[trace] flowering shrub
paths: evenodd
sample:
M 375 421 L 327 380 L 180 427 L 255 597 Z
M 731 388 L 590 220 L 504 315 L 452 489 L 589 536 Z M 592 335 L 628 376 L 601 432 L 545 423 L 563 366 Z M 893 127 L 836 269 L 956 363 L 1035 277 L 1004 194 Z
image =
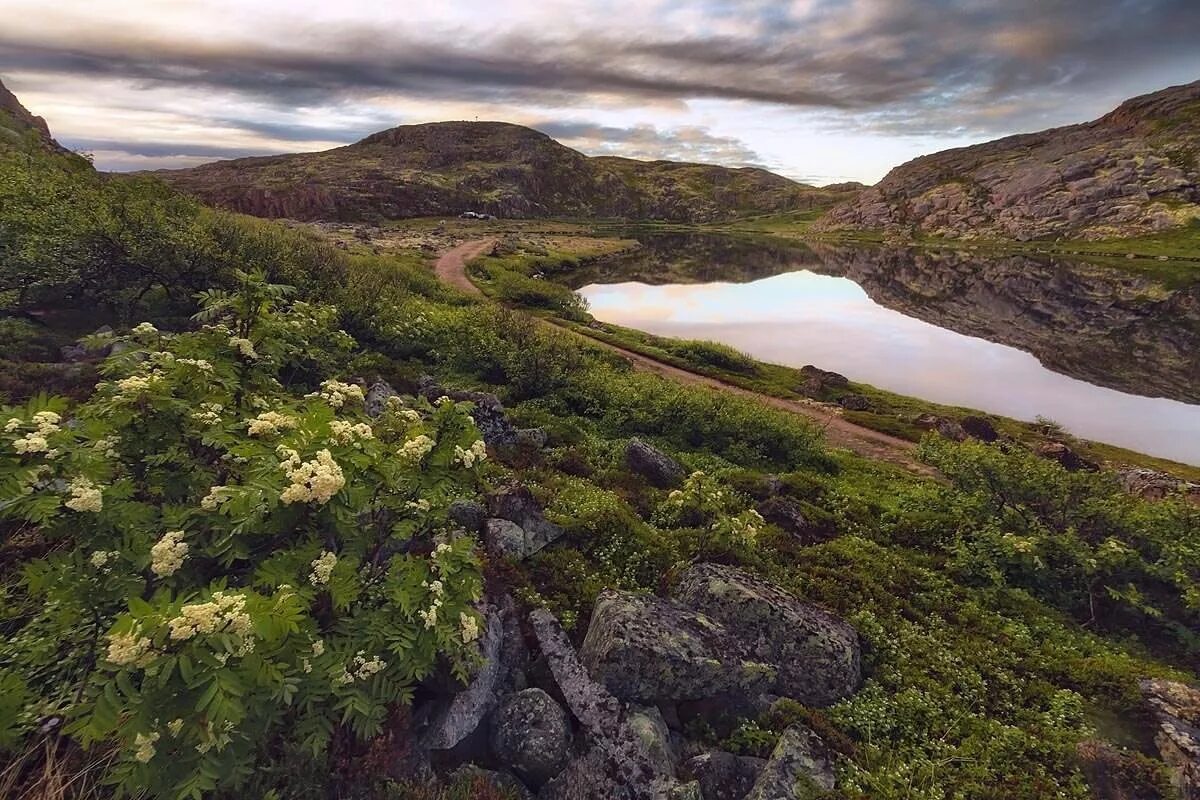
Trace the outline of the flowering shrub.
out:
M 688 477 L 681 488 L 671 492 L 655 513 L 655 522 L 663 526 L 704 528 L 707 535 L 702 551 L 721 550 L 754 547 L 765 522 L 756 510 L 744 510 L 745 501 L 715 478 L 698 470 Z
M 76 408 L 43 396 L 0 415 L 0 518 L 38 533 L 48 554 L 27 564 L 22 582 L 3 602 L 16 625 L 0 651 L 0 684 L 17 722 L 0 726 L 0 747 L 47 718 L 60 718 L 75 740 L 113 752 L 106 779 L 124 793 L 186 798 L 245 784 L 255 770 L 280 758 L 323 756 L 379 732 L 392 704 L 404 702 L 439 658 L 462 677 L 477 658 L 481 577 L 474 541 L 447 528 L 445 511 L 451 500 L 476 493 L 478 463 L 487 456 L 470 416 L 455 404 L 393 398 L 380 418 L 366 418 L 361 387 L 328 377 L 312 392 L 286 384 L 342 359 L 353 341 L 334 329 L 334 310 L 301 303 L 280 305 L 287 291 L 245 274 L 239 293 L 207 292 L 199 331 L 168 335 L 148 324 L 138 325 L 106 363 L 94 397 Z

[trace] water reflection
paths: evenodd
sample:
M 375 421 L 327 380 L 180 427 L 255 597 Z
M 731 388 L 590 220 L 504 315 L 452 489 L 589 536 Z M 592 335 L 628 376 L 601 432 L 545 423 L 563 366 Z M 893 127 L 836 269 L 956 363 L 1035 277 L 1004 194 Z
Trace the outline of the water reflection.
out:
M 637 255 L 593 269 L 590 280 L 679 280 L 659 287 L 636 281 L 583 287 L 596 318 L 660 334 L 723 341 L 768 361 L 799 366 L 810 362 L 891 391 L 1029 420 L 1040 414 L 1057 420 L 1077 435 L 1193 463 L 1200 463 L 1200 406 L 1178 401 L 1200 397 L 1195 296 L 1188 291 L 1169 292 L 1147 280 L 1122 272 L 1024 259 L 984 260 L 853 249 L 766 248 L 726 240 L 709 260 L 695 241 L 668 256 L 657 241 Z M 751 279 L 744 283 L 685 283 L 723 273 Z M 1162 393 L 1179 399 L 1147 397 Z

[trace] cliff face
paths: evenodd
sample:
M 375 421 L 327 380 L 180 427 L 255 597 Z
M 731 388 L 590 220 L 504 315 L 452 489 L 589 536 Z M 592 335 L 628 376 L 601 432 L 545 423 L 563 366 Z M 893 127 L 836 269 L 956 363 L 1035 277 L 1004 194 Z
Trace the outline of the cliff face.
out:
M 1142 235 L 1188 225 L 1200 219 L 1200 81 L 1129 100 L 1107 115 L 1092 122 L 1009 138 L 921 157 L 892 170 L 881 182 L 828 214 L 817 226 L 823 230 L 880 229 L 957 238 L 999 238 L 1003 239 L 1070 238 L 1097 239 Z
M 25 140 L 31 133 L 45 144 L 59 150 L 63 149 L 52 137 L 49 129 L 44 119 L 29 112 L 20 102 L 17 97 L 0 82 L 0 142 Z
M 701 222 L 724 219 L 743 214 L 826 206 L 855 192 L 851 188 L 829 191 L 802 185 L 764 170 L 588 157 L 534 130 L 511 124 L 454 122 L 400 127 L 376 133 L 352 145 L 323 152 L 222 161 L 184 170 L 159 171 L 161 178 L 209 203 L 258 216 L 300 219 L 353 221 L 455 214 L 469 210 L 509 217 L 587 216 Z

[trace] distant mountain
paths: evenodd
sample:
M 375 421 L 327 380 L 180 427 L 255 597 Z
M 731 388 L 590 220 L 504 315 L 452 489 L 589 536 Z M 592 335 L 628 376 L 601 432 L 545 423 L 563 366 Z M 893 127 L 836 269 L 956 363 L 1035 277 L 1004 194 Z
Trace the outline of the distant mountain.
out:
M 878 184 L 830 212 L 817 225 L 818 230 L 881 229 L 960 238 L 997 238 L 1021 240 L 1056 238 L 1104 239 L 1146 234 L 1200 222 L 1200 81 L 1129 100 L 1107 115 L 1092 122 L 1023 135 L 921 157 L 895 168 Z
M 0 143 L 24 141 L 32 135 L 48 146 L 58 150 L 65 150 L 52 137 L 49 129 L 44 119 L 33 114 L 25 108 L 14 94 L 0 80 Z
M 748 214 L 826 207 L 855 193 L 853 188 L 825 190 L 798 183 L 765 170 L 604 157 L 588 157 L 530 128 L 500 122 L 448 122 L 397 127 L 374 134 L 356 143 L 323 152 L 236 159 L 186 169 L 157 171 L 158 176 L 211 204 L 254 215 L 309 220 L 367 220 L 457 214 L 468 210 L 515 218 L 565 216 L 655 219 L 682 222 L 710 222 Z

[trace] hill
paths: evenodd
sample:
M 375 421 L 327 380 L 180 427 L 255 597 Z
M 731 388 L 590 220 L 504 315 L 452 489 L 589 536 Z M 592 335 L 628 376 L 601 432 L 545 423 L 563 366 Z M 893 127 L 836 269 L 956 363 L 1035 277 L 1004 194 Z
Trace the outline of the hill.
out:
M 356 143 L 322 152 L 238 159 L 157 173 L 161 178 L 211 204 L 258 216 L 314 220 L 356 221 L 456 214 L 470 210 L 517 218 L 564 216 L 615 217 L 705 223 L 747 214 L 827 206 L 848 196 L 852 189 L 828 191 L 801 184 L 764 170 L 586 156 L 533 129 L 500 122 L 446 122 L 398 127 L 374 134 Z
M 54 140 L 44 119 L 33 114 L 25 108 L 15 95 L 0 80 L 0 143 L 24 140 L 31 136 L 58 150 L 64 150 Z
M 1132 99 L 1098 120 L 924 156 L 895 168 L 878 184 L 831 212 L 816 225 L 818 230 L 891 229 L 919 235 L 1026 240 L 1045 238 L 1105 239 L 1149 234 L 1198 223 L 1200 210 L 1200 81 Z

